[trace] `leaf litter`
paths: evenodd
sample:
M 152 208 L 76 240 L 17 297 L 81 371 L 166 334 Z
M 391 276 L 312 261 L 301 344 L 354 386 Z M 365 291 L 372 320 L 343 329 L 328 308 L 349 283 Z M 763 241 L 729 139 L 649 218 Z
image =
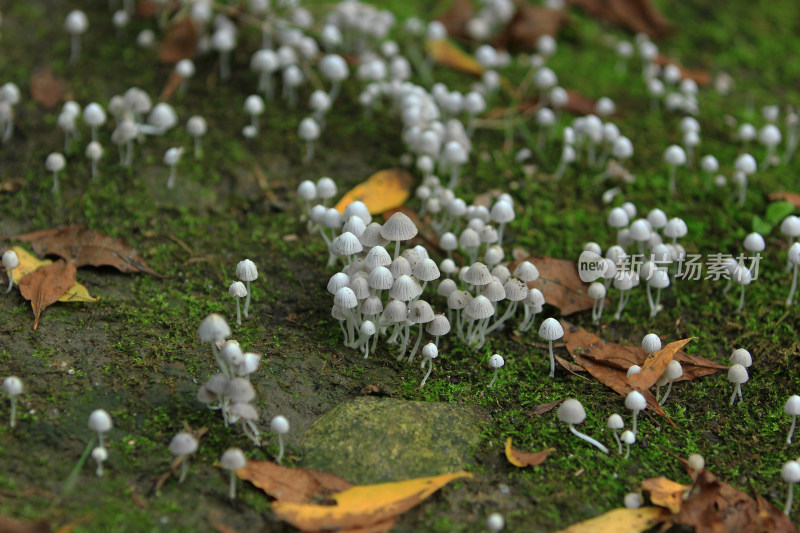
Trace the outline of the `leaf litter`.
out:
M 23 297 L 30 301 L 35 316 L 34 329 L 38 328 L 39 319 L 43 310 L 57 301 L 75 284 L 76 274 L 76 266 L 70 262 L 62 260 L 42 267 L 20 280 L 19 288 Z
M 548 455 L 557 449 L 550 447 L 537 452 L 524 452 L 517 450 L 512 447 L 512 438 L 508 437 L 506 441 L 505 450 L 505 454 L 508 462 L 517 467 L 537 466 L 544 462 Z
M 340 213 L 344 212 L 346 206 L 354 201 L 360 201 L 364 203 L 371 214 L 379 214 L 389 210 L 401 207 L 409 197 L 413 179 L 410 173 L 402 169 L 393 168 L 376 172 L 365 181 L 357 185 L 343 196 L 335 207 Z
M 558 307 L 562 315 L 567 315 L 593 308 L 594 300 L 588 296 L 586 287 L 579 276 L 577 266 L 572 261 L 545 256 L 531 255 L 525 258 L 535 265 L 539 273 L 539 278 L 535 281 L 528 283 L 528 288 L 537 288 L 542 291 L 546 303 Z M 509 266 L 509 270 L 513 272 L 516 267 L 521 261 L 516 261 Z

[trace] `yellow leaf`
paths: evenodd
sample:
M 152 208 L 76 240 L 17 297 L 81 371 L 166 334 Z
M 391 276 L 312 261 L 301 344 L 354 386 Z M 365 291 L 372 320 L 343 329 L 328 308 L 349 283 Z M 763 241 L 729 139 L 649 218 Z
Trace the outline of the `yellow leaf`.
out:
M 650 478 L 641 483 L 641 488 L 650 494 L 650 499 L 653 504 L 669 509 L 674 514 L 679 512 L 683 499 L 683 494 L 692 487 L 681 484 L 665 478 Z
M 645 531 L 669 518 L 669 512 L 665 509 L 658 507 L 643 507 L 636 509 L 629 509 L 625 508 L 615 509 L 597 517 L 575 524 L 556 533 L 637 533 Z
M 409 173 L 401 169 L 386 169 L 375 173 L 368 179 L 347 192 L 337 204 L 336 209 L 342 214 L 347 206 L 354 201 L 360 201 L 364 203 L 371 214 L 378 214 L 402 206 L 409 196 L 413 178 Z
M 670 343 L 659 351 L 649 356 L 645 361 L 640 372 L 631 376 L 628 381 L 631 387 L 643 390 L 648 389 L 654 385 L 664 372 L 675 354 L 689 342 L 696 337 L 692 337 L 683 340 L 675 341 Z
M 482 76 L 484 72 L 484 68 L 470 55 L 463 51 L 450 41 L 445 38 L 440 40 L 430 40 L 426 41 L 426 49 L 436 63 L 461 71 L 478 76 Z
M 77 282 L 70 287 L 67 291 L 58 301 L 63 302 L 95 302 L 99 300 L 99 297 L 92 297 L 86 287 Z
M 356 486 L 331 496 L 337 503 L 330 506 L 274 501 L 271 508 L 277 517 L 304 531 L 313 531 L 361 527 L 374 524 L 408 511 L 446 484 L 455 479 L 473 477 L 469 472 L 458 472 L 432 477 L 420 478 L 397 482 L 372 485 Z
M 41 267 L 52 263 L 52 261 L 47 259 L 39 259 L 22 247 L 16 246 L 11 248 L 17 255 L 19 259 L 19 264 L 14 270 L 14 280 L 15 284 L 25 276 L 37 270 Z M 92 297 L 85 286 L 76 282 L 67 291 L 58 301 L 63 302 L 97 302 L 99 298 Z
M 41 260 L 23 248 L 17 246 L 10 248 L 17 254 L 19 261 L 19 265 L 14 270 L 14 283 L 17 284 L 19 280 L 41 267 L 52 263 L 52 261 L 47 259 Z
M 505 451 L 506 459 L 513 465 L 519 467 L 536 466 L 542 463 L 551 452 L 555 451 L 555 448 L 548 448 L 535 453 L 523 452 L 513 449 L 512 444 L 512 438 L 508 437 L 506 442 Z

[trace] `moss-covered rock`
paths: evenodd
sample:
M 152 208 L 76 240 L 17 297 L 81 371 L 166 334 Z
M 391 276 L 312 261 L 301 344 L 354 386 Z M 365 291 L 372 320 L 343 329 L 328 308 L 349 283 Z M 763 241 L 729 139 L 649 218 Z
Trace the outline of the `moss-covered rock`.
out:
M 303 443 L 306 453 L 301 466 L 332 472 L 356 484 L 371 484 L 434 475 L 461 470 L 472 463 L 474 451 L 479 442 L 485 419 L 477 410 L 452 404 L 404 401 L 394 399 L 364 397 L 342 403 L 319 418 L 305 433 Z

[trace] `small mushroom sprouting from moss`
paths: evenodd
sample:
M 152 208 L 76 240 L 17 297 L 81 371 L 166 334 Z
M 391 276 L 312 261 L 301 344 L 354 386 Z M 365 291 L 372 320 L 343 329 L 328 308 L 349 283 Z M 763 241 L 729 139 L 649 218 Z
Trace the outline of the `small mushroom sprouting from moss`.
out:
M 626 430 L 621 433 L 620 440 L 626 444 L 626 453 L 624 457 L 627 460 L 630 456 L 630 446 L 635 443 L 636 439 L 635 433 L 630 430 Z
M 571 432 L 579 438 L 586 441 L 596 447 L 607 455 L 609 452 L 608 448 L 594 439 L 576 430 L 574 425 L 582 423 L 586 417 L 585 411 L 581 403 L 576 399 L 571 398 L 564 401 L 558 409 L 557 416 L 559 420 L 568 424 Z
M 237 326 L 241 326 L 241 315 L 240 298 L 247 296 L 248 292 L 244 284 L 240 281 L 235 281 L 230 284 L 228 292 L 230 296 L 236 298 L 237 322 L 236 321 Z
M 103 464 L 108 458 L 108 453 L 107 449 L 103 446 L 98 446 L 93 448 L 91 454 L 92 459 L 97 463 L 96 476 L 101 477 L 104 475 Z
M 10 427 L 15 428 L 16 410 L 16 397 L 22 393 L 23 389 L 22 381 L 17 376 L 10 376 L 5 378 L 2 385 L 2 389 L 5 394 L 9 396 L 11 405 L 10 420 Z
M 52 192 L 55 193 L 59 190 L 59 183 L 58 174 L 65 168 L 66 162 L 65 157 L 60 153 L 54 152 L 49 154 L 45 162 L 45 166 L 47 170 L 53 173 L 53 181 Z
M 173 437 L 170 443 L 169 448 L 170 452 L 181 460 L 181 473 L 179 479 L 180 484 L 184 483 L 189 467 L 189 462 L 188 457 L 197 451 L 198 447 L 198 443 L 194 436 L 187 432 L 180 432 Z
M 614 413 L 608 417 L 607 422 L 608 428 L 612 430 L 616 443 L 617 441 L 619 453 L 622 454 L 622 443 L 619 436 L 618 431 L 619 430 L 624 428 L 624 422 L 620 414 Z
M 555 363 L 553 351 L 553 341 L 562 338 L 564 334 L 561 324 L 555 318 L 548 318 L 542 322 L 539 331 L 539 336 L 540 336 L 549 342 L 550 371 L 549 377 L 554 379 L 555 371 Z
M 489 359 L 488 363 L 490 368 L 494 370 L 493 378 L 487 386 L 487 388 L 492 388 L 497 378 L 498 374 L 500 368 L 504 366 L 504 361 L 503 357 L 498 354 L 493 354 Z
M 248 313 L 251 297 L 251 291 L 250 282 L 256 280 L 258 277 L 258 272 L 256 266 L 253 261 L 246 259 L 238 262 L 236 269 L 236 274 L 239 279 L 245 282 L 246 286 L 247 292 L 243 313 L 245 318 L 248 318 Z
M 283 435 L 287 434 L 290 428 L 288 420 L 283 415 L 277 415 L 270 421 L 270 430 L 278 435 L 279 447 L 279 452 L 275 462 L 279 464 L 283 458 L 285 449 Z
M 647 407 L 647 401 L 644 396 L 638 391 L 634 390 L 627 394 L 625 401 L 625 407 L 633 412 L 633 416 L 632 431 L 635 437 L 637 431 L 637 421 L 638 413 Z
M 247 460 L 242 450 L 236 447 L 233 447 L 226 450 L 221 457 L 219 463 L 221 467 L 229 472 L 229 489 L 228 496 L 230 500 L 235 500 L 236 496 L 236 471 L 246 466 Z
M 104 434 L 111 430 L 113 426 L 112 420 L 110 414 L 103 409 L 95 409 L 90 415 L 88 421 L 88 425 L 91 430 L 97 433 L 100 447 L 104 447 Z
M 797 416 L 800 415 L 800 396 L 792 394 L 786 402 L 784 408 L 785 413 L 792 416 L 792 423 L 789 430 L 786 441 L 787 446 L 792 444 L 792 437 L 796 426 Z
M 728 372 L 728 380 L 736 385 L 730 400 L 730 406 L 734 405 L 737 394 L 743 403 L 743 397 L 741 389 L 741 385 L 749 380 L 749 377 L 746 368 L 742 365 L 737 363 L 731 366 Z
M 424 368 L 426 363 L 428 363 L 429 367 L 427 372 L 424 377 L 420 385 L 420 388 L 425 387 L 424 386 L 432 371 L 433 364 L 433 360 L 438 357 L 438 349 L 434 342 L 430 342 L 422 348 L 422 354 L 423 358 L 420 367 L 422 369 Z
M 80 10 L 72 10 L 67 15 L 65 19 L 65 29 L 70 35 L 70 63 L 74 64 L 79 60 L 81 47 L 80 36 L 88 30 L 89 23 L 86 14 Z
M 672 385 L 675 380 L 683 376 L 683 372 L 682 367 L 677 360 L 672 360 L 668 365 L 666 370 L 664 374 L 668 380 L 668 386 L 666 391 L 663 397 L 659 403 L 659 405 L 664 405 L 668 398 L 671 391 Z
M 18 256 L 14 250 L 6 250 L 2 255 L 2 264 L 8 271 L 9 284 L 5 292 L 9 293 L 14 285 L 13 271 L 19 264 L 19 260 Z

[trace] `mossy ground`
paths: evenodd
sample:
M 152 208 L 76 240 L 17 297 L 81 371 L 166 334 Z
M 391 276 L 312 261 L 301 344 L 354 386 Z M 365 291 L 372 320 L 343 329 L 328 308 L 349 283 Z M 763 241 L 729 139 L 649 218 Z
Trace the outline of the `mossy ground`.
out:
M 27 385 L 17 429 L 0 424 L 0 513 L 27 519 L 48 518 L 54 525 L 85 518 L 76 531 L 205 531 L 207 510 L 219 510 L 219 520 L 241 531 L 280 530 L 263 495 L 247 486 L 236 504 L 226 502 L 223 474 L 211 465 L 228 445 L 242 446 L 251 458 L 270 459 L 277 445 L 254 450 L 238 430 L 224 430 L 218 415 L 195 402 L 196 389 L 215 368 L 211 356 L 194 335 L 200 319 L 213 310 L 232 316 L 234 307 L 226 292 L 237 261 L 248 256 L 257 263 L 261 274 L 254 286 L 253 317 L 233 334 L 246 349 L 265 354 L 255 385 L 264 418 L 283 413 L 291 420 L 290 455 L 303 453 L 296 445 L 303 430 L 318 415 L 372 383 L 393 397 L 465 403 L 482 407 L 495 420 L 486 430 L 473 480 L 455 483 L 399 520 L 399 531 L 479 531 L 488 512 L 504 512 L 511 530 L 550 531 L 620 505 L 623 495 L 651 475 L 687 480 L 673 456 L 701 452 L 716 475 L 745 490 L 758 491 L 778 505 L 786 492 L 778 472 L 783 462 L 799 453 L 782 445 L 789 422 L 781 407 L 787 395 L 798 392 L 798 312 L 783 305 L 790 279 L 783 271 L 785 244 L 776 230 L 770 233 L 759 279 L 748 288 L 745 313 L 735 314 L 736 298 L 722 295 L 722 282 L 680 282 L 666 293 L 664 312 L 648 319 L 643 293 L 634 296 L 621 322 L 604 321 L 599 333 L 609 340 L 635 343 L 649 330 L 671 339 L 697 336 L 687 350 L 722 362 L 734 347 L 747 347 L 755 358 L 743 405 L 727 406 L 731 388 L 722 375 L 675 387 L 666 410 L 677 426 L 647 417 L 630 460 L 602 456 L 569 435 L 552 413 L 536 418 L 528 413 L 536 405 L 567 396 L 580 397 L 590 414 L 582 429 L 609 442 L 603 430 L 606 415 L 623 410 L 621 398 L 597 382 L 560 371 L 549 381 L 545 351 L 499 333 L 477 354 L 446 339 L 428 386 L 418 390 L 419 368 L 399 365 L 385 347 L 367 361 L 340 344 L 338 325 L 330 318 L 324 243 L 305 231 L 293 190 L 300 181 L 330 174 L 344 190 L 379 169 L 394 165 L 402 151 L 397 120 L 384 114 L 367 121 L 353 103 L 357 90 L 351 84 L 330 114 L 314 162 L 303 167 L 296 127 L 304 111 L 270 106 L 259 139 L 243 141 L 241 103 L 256 84 L 244 50 L 254 50 L 258 34 L 244 31 L 231 84 L 217 81 L 215 57 L 202 58 L 188 94 L 173 101 L 180 118 L 202 113 L 210 124 L 204 160 L 183 159 L 175 192 L 168 192 L 161 156 L 167 147 L 191 142 L 181 131 L 140 146 L 132 172 L 122 171 L 105 129 L 106 152 L 99 181 L 91 181 L 81 147 L 70 153 L 60 195 L 53 197 L 43 163 L 47 154 L 64 146 L 54 112 L 41 110 L 24 89 L 17 134 L 0 152 L 0 177 L 24 179 L 23 190 L 0 195 L 2 236 L 76 222 L 131 242 L 164 278 L 124 275 L 107 268 L 79 270 L 79 280 L 102 299 L 96 304 L 56 304 L 46 311 L 36 332 L 29 304 L 15 292 L 0 299 L 0 363 L 3 375 L 18 374 Z M 681 172 L 678 196 L 668 196 L 661 156 L 666 145 L 679 141 L 676 118 L 652 113 L 642 84 L 615 73 L 615 59 L 602 42 L 610 29 L 574 13 L 552 62 L 562 84 L 592 97 L 608 95 L 618 103 L 620 130 L 634 139 L 636 183 L 625 187 L 625 197 L 645 212 L 655 206 L 688 222 L 688 251 L 736 253 L 756 214 L 764 217 L 771 190 L 796 190 L 797 162 L 758 173 L 742 210 L 727 191 L 706 189 L 698 172 Z M 738 150 L 723 115 L 757 122 L 761 104 L 798 104 L 799 63 L 788 60 L 800 46 L 793 24 L 799 8 L 793 1 L 715 3 L 659 2 L 677 30 L 660 48 L 689 66 L 733 73 L 737 86 L 732 96 L 701 93 L 702 153 L 715 153 L 727 174 Z M 97 21 L 109 19 L 103 2 L 93 6 L 80 66 L 66 66 L 67 45 L 59 20 L 79 2 L 10 4 L 4 11 L 0 80 L 25 86 L 35 68 L 47 65 L 67 81 L 76 101 L 105 101 L 134 84 L 157 96 L 170 70 L 131 42 L 136 33 L 153 22 L 134 19 L 123 44 Z M 525 211 L 506 232 L 510 244 L 541 254 L 575 259 L 588 239 L 606 246 L 612 242 L 594 173 L 579 167 L 558 183 L 541 176 L 527 177 L 509 154 L 501 153 L 502 131 L 481 130 L 461 194 L 467 199 L 493 188 L 509 190 Z M 90 436 L 85 422 L 90 410 L 109 409 L 115 421 L 106 476 L 98 480 L 86 464 L 69 493 L 62 488 Z M 158 495 L 151 493 L 155 479 L 169 467 L 168 441 L 184 422 L 209 429 L 184 487 L 170 480 Z M 501 447 L 509 435 L 520 449 L 558 448 L 542 466 L 522 471 L 506 464 Z M 507 360 L 494 389 L 484 388 L 491 375 L 481 361 L 496 351 Z M 422 2 L 392 2 L 399 17 L 442 9 Z M 436 73 L 455 87 L 468 88 L 469 78 L 439 69 Z M 539 166 L 550 171 L 557 154 L 551 149 Z M 588 312 L 569 318 L 590 328 Z M 519 80 L 518 68 L 506 76 Z

